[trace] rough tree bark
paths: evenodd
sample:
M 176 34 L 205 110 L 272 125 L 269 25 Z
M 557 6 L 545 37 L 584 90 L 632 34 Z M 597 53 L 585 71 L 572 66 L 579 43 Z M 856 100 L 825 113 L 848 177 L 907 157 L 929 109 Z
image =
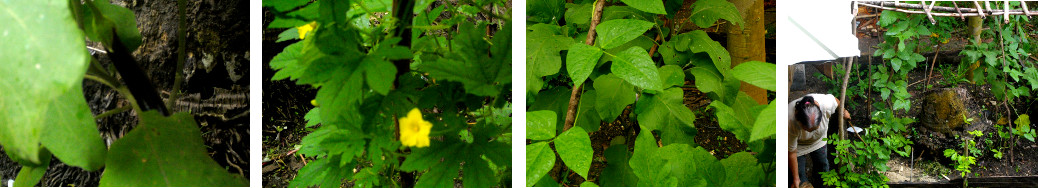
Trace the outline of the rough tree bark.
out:
M 728 36 L 727 47 L 730 54 L 733 67 L 745 62 L 752 61 L 766 61 L 765 46 L 765 32 L 763 16 L 763 1 L 755 0 L 730 0 L 739 11 L 744 21 L 744 25 L 741 27 L 730 23 L 726 24 Z M 740 88 L 740 90 L 745 92 L 756 101 L 760 104 L 768 104 L 767 95 L 767 91 L 761 88 L 742 82 Z

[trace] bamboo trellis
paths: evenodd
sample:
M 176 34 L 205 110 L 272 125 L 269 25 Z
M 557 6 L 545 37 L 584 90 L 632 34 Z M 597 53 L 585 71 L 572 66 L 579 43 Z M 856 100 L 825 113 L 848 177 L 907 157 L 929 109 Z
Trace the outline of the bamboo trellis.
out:
M 1038 12 L 1033 12 L 1029 10 L 1025 1 L 1020 1 L 1021 9 L 1010 9 L 1009 1 L 1004 1 L 1002 9 L 993 8 L 989 1 L 976 1 L 972 1 L 973 8 L 958 7 L 957 2 L 963 2 L 968 3 L 968 1 L 951 1 L 954 7 L 940 6 L 935 6 L 936 1 L 929 1 L 929 5 L 926 1 L 922 1 L 918 4 L 913 4 L 896 2 L 874 1 L 860 1 L 855 3 L 854 9 L 858 9 L 858 5 L 868 7 L 907 13 L 914 14 L 925 14 L 932 23 L 937 23 L 932 17 L 937 16 L 959 17 L 961 19 L 968 17 L 978 16 L 982 18 L 989 16 L 1002 16 L 1004 21 L 1008 23 L 1009 19 L 1009 15 L 1026 15 L 1024 16 L 1038 15 Z M 983 6 L 981 6 L 981 2 L 983 2 Z

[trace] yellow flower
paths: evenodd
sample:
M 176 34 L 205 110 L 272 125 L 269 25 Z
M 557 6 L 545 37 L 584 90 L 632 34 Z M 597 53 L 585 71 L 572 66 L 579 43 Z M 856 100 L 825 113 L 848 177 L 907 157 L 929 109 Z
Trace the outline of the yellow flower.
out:
M 299 37 L 300 39 L 304 39 L 307 33 L 313 30 L 316 26 L 316 21 L 315 21 L 308 24 L 301 26 L 297 27 L 298 33 L 299 33 Z
M 429 134 L 432 127 L 431 123 L 422 119 L 422 115 L 418 108 L 414 108 L 408 113 L 407 117 L 404 117 L 399 120 L 400 140 L 404 146 L 423 147 L 429 146 Z

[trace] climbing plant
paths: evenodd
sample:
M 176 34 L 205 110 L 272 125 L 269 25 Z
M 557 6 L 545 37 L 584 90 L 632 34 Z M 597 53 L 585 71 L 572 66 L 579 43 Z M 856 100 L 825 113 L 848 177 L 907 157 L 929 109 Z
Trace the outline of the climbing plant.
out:
M 129 54 L 140 45 L 141 39 L 133 12 L 104 0 L 41 0 L 37 1 L 0 1 L 0 26 L 0 61 L 9 62 L 0 68 L 0 87 L 5 91 L 0 97 L 0 142 L 8 156 L 22 166 L 14 183 L 17 186 L 34 186 L 40 181 L 54 157 L 66 164 L 90 171 L 104 170 L 100 182 L 100 186 L 247 186 L 244 178 L 227 172 L 207 154 L 198 125 L 189 113 L 167 114 L 157 96 L 142 95 L 135 91 L 156 91 L 148 85 L 123 84 L 97 62 L 87 51 L 84 38 L 101 43 L 107 48 L 115 64 L 136 66 Z M 99 133 L 92 113 L 83 94 L 82 84 L 84 79 L 103 83 L 115 89 L 132 104 L 140 119 L 138 126 L 121 138 L 106 146 Z M 118 68 L 119 75 L 143 74 Z
M 289 28 L 278 36 L 278 41 L 292 42 L 271 60 L 270 65 L 276 71 L 273 80 L 290 79 L 301 85 L 309 85 L 316 88 L 315 108 L 306 113 L 307 126 L 316 129 L 301 140 L 300 153 L 314 159 L 300 169 L 289 187 L 340 187 L 345 181 L 359 187 L 455 187 L 457 180 L 465 187 L 488 187 L 508 184 L 510 178 L 511 110 L 510 104 L 511 60 L 510 24 L 506 1 L 462 1 L 431 6 L 432 1 L 340 0 L 287 0 L 262 2 L 275 17 L 267 28 Z
M 774 186 L 775 104 L 773 99 L 762 104 L 740 89 L 740 82 L 771 91 L 775 91 L 775 64 L 751 60 L 734 66 L 728 50 L 708 35 L 705 28 L 729 26 L 740 29 L 746 24 L 735 5 L 723 0 L 700 0 L 687 5 L 679 1 L 644 1 L 634 0 L 612 1 L 599 0 L 568 3 L 560 1 L 532 1 L 528 3 L 526 72 L 527 118 L 527 161 L 526 186 L 556 186 L 578 181 L 583 186 Z M 622 126 L 602 122 L 613 122 L 624 114 L 625 109 L 630 109 L 629 118 L 637 122 L 638 134 L 631 149 L 621 140 L 604 151 L 606 167 L 596 180 L 589 176 L 593 154 L 599 152 L 592 149 L 589 134 L 608 126 Z M 748 145 L 746 150 L 719 159 L 692 141 L 696 131 L 694 123 L 697 115 L 715 118 L 722 129 L 733 134 L 739 141 Z M 709 95 L 711 114 L 696 114 L 683 104 L 684 89 L 693 87 Z M 556 166 L 564 166 L 563 171 L 575 173 L 585 180 L 567 180 L 548 173 Z M 688 20 L 690 31 L 675 32 L 681 27 L 665 24 L 664 18 Z M 691 7 L 689 17 L 679 17 L 677 11 L 683 7 Z M 556 163 L 556 156 L 561 159 L 561 164 Z

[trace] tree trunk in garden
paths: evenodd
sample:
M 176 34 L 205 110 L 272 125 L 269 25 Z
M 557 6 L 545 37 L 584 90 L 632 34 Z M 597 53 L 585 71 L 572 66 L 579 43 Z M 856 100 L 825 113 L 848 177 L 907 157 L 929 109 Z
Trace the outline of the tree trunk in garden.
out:
M 974 16 L 966 18 L 969 26 L 971 29 L 971 33 L 970 31 L 972 41 L 970 42 L 976 42 L 975 44 L 980 42 L 981 40 L 981 34 L 983 26 L 982 24 L 983 20 L 979 17 Z
M 763 1 L 755 0 L 730 0 L 739 11 L 744 20 L 744 24 L 741 28 L 738 26 L 730 23 L 726 24 L 728 33 L 727 38 L 727 47 L 731 56 L 732 68 L 744 62 L 753 61 L 766 61 L 765 46 L 765 30 L 763 17 L 764 11 Z M 768 104 L 767 95 L 767 91 L 742 81 L 740 90 L 746 93 L 760 104 Z

